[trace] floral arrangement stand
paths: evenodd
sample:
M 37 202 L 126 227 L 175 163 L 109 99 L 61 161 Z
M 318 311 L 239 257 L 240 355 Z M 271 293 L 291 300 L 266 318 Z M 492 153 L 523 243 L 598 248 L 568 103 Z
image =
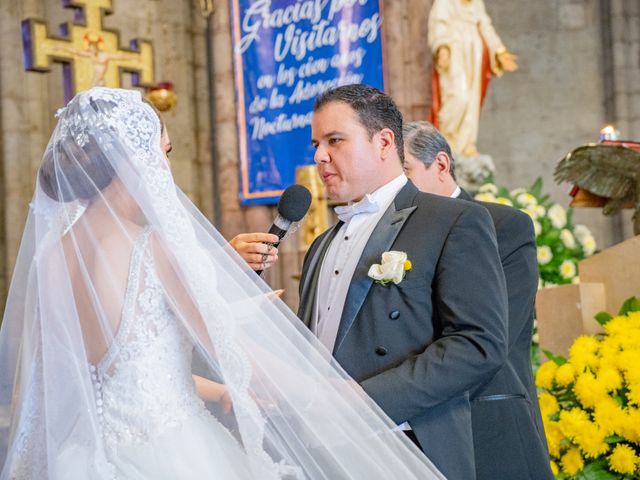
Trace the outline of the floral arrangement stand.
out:
M 539 290 L 536 299 L 536 313 L 540 346 L 540 350 L 547 350 L 562 354 L 566 354 L 573 340 L 583 334 L 594 334 L 600 331 L 593 317 L 598 311 L 615 311 L 623 301 L 631 296 L 640 296 L 640 236 L 636 236 L 579 262 L 580 283 L 575 285 L 565 285 Z
M 571 345 L 576 338 L 584 334 L 597 334 L 603 330 L 593 317 L 605 308 L 605 286 L 601 283 L 581 283 L 579 284 L 563 285 L 539 290 L 536 299 L 536 314 L 538 329 L 540 351 L 550 351 L 558 354 L 567 355 Z
M 529 188 L 518 188 L 511 190 L 495 185 L 491 176 L 478 190 L 474 198 L 479 201 L 496 203 L 511 206 L 519 209 L 531 218 L 535 232 L 539 275 L 539 288 L 579 283 L 578 265 L 580 261 L 594 254 L 596 250 L 596 242 L 588 227 L 573 223 L 573 211 L 553 202 L 550 195 L 544 193 L 542 179 L 538 178 Z M 574 321 L 571 328 L 558 338 L 561 340 L 560 348 L 566 348 L 567 342 L 576 337 L 574 332 L 583 332 L 579 316 L 574 305 L 583 303 L 575 299 L 567 305 L 565 310 L 573 312 L 569 315 Z M 539 335 L 537 331 L 537 322 L 534 322 L 534 332 L 531 351 L 534 370 L 539 363 Z M 580 299 L 582 290 L 578 289 L 566 289 L 559 292 L 570 292 L 566 298 Z M 546 304 L 554 305 L 555 297 Z M 548 339 L 553 340 L 557 335 L 549 335 Z M 574 306 L 572 311 L 570 305 Z
M 568 358 L 545 351 L 550 360 L 542 364 L 536 374 L 536 385 L 540 389 L 539 400 L 550 456 L 552 470 L 557 480 L 631 480 L 640 478 L 640 300 L 633 297 L 625 301 L 615 317 L 602 311 L 596 315 L 596 320 L 604 327 L 601 334 L 578 337 L 569 349 Z

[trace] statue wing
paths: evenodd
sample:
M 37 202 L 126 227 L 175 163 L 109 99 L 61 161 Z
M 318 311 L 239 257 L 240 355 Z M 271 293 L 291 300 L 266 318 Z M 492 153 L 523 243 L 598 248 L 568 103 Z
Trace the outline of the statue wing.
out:
M 558 163 L 554 175 L 555 179 L 558 183 L 565 181 L 572 183 L 599 196 L 619 200 L 633 199 L 636 187 L 640 178 L 640 152 L 619 145 L 589 144 L 577 148 L 568 154 Z

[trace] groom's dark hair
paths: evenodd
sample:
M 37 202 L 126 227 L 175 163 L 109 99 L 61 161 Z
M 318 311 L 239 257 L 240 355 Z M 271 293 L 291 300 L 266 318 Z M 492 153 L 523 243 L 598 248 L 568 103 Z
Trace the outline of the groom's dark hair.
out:
M 392 98 L 376 88 L 362 84 L 351 84 L 328 90 L 317 97 L 314 104 L 314 112 L 319 110 L 326 105 L 333 102 L 342 102 L 350 106 L 357 114 L 361 125 L 367 130 L 370 139 L 378 132 L 385 128 L 392 130 L 394 134 L 396 148 L 401 162 L 404 162 L 403 123 L 402 115 Z

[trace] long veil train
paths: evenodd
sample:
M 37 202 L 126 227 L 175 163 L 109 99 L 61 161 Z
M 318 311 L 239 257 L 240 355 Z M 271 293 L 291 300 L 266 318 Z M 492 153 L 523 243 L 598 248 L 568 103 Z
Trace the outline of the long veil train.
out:
M 9 427 L 7 452 L 0 452 L 1 480 L 29 478 L 47 479 L 178 478 L 328 479 L 437 479 L 443 477 L 367 396 L 362 393 L 284 304 L 250 270 L 176 186 L 160 146 L 161 124 L 155 112 L 136 91 L 97 88 L 78 94 L 61 113 L 41 165 L 0 332 L 0 417 Z M 224 384 L 233 404 L 231 412 L 215 402 L 205 405 L 195 396 L 192 367 L 199 364 L 198 378 Z

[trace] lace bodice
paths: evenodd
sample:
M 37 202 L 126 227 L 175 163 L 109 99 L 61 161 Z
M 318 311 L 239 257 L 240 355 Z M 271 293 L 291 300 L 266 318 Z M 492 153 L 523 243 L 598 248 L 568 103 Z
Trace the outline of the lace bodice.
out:
M 160 434 L 168 428 L 176 427 L 186 418 L 192 416 L 209 415 L 203 403 L 196 395 L 191 373 L 192 345 L 184 326 L 169 307 L 156 272 L 152 254 L 149 247 L 150 231 L 144 231 L 135 242 L 131 259 L 128 281 L 120 326 L 107 352 L 98 365 L 89 366 L 96 398 L 96 409 L 108 452 L 117 446 L 142 443 Z

